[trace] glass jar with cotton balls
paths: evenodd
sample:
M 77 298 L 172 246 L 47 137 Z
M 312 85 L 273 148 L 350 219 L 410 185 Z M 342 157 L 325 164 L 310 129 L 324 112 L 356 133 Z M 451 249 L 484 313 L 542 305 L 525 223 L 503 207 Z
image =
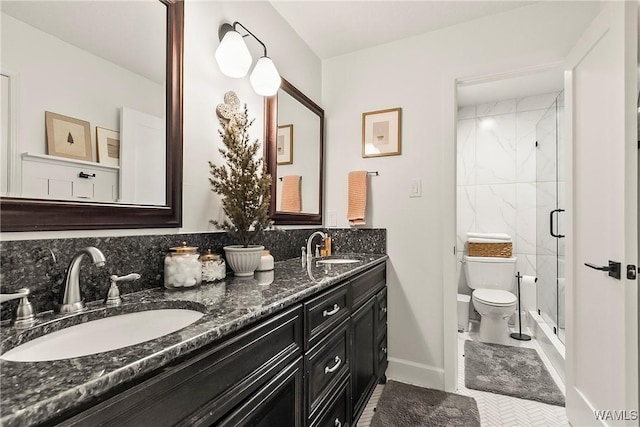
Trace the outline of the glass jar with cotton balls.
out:
M 177 289 L 193 287 L 200 284 L 202 280 L 202 266 L 197 247 L 188 246 L 186 242 L 182 242 L 181 246 L 170 248 L 170 252 L 166 256 L 164 260 L 164 285 L 166 289 Z

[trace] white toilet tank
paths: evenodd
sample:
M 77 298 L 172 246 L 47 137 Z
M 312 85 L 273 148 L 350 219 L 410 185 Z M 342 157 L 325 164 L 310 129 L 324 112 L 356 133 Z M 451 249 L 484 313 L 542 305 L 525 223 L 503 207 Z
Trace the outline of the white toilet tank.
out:
M 504 258 L 498 257 L 472 257 L 465 255 L 463 258 L 463 267 L 467 281 L 467 285 L 472 289 L 500 289 L 510 291 L 512 290 L 515 282 L 516 266 L 517 257 Z

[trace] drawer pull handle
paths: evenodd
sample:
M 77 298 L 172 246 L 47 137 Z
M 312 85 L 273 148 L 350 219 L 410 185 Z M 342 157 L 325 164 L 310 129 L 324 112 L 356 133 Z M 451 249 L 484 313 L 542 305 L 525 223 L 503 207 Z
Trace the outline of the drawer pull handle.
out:
M 325 367 L 324 372 L 325 374 L 334 372 L 338 369 L 342 362 L 340 357 L 339 356 L 335 356 L 334 361 L 335 361 L 335 365 L 334 366 L 330 368 L 327 366 Z
M 342 427 L 342 423 L 340 422 L 339 418 L 336 418 L 334 422 L 334 426 L 337 427 Z
M 81 178 L 95 178 L 96 174 L 95 173 L 91 174 L 86 173 L 81 171 L 78 175 L 80 179 Z
M 388 309 L 387 308 L 386 306 L 382 307 L 380 309 L 381 312 L 386 314 Z
M 381 353 L 382 352 L 385 354 L 387 354 L 387 350 L 388 351 L 386 347 L 382 347 L 381 349 Z
M 323 317 L 333 316 L 334 315 L 340 310 L 340 306 L 338 304 L 334 304 L 333 309 L 330 311 L 324 310 L 323 313 Z

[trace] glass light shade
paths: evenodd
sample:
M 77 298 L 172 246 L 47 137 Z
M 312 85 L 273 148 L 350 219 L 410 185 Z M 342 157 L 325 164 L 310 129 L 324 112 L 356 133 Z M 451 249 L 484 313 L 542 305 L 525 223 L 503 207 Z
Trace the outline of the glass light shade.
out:
M 215 52 L 215 59 L 222 73 L 228 77 L 239 78 L 245 77 L 252 63 L 252 57 L 241 35 L 236 31 L 227 31 Z
M 253 88 L 256 93 L 262 96 L 272 96 L 276 94 L 281 84 L 281 78 L 273 62 L 269 57 L 264 56 L 259 58 L 250 76 L 250 81 Z

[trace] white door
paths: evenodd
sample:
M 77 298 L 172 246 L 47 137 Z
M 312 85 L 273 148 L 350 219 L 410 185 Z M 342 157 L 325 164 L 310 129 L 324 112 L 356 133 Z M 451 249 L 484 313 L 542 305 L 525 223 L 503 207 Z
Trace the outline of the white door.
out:
M 166 165 L 166 127 L 163 119 L 130 108 L 125 107 L 121 108 L 120 182 L 120 202 L 150 205 L 166 205 L 165 173 Z
M 637 148 L 636 131 L 637 71 L 637 2 L 605 2 L 600 15 L 595 19 L 568 56 L 565 75 L 568 152 L 570 177 L 567 214 L 567 279 L 566 406 L 569 419 L 573 426 L 594 425 L 638 425 L 638 281 L 626 278 L 627 265 L 637 265 Z M 610 277 L 608 272 L 596 270 L 585 265 L 608 266 L 609 260 L 621 263 L 621 279 Z

